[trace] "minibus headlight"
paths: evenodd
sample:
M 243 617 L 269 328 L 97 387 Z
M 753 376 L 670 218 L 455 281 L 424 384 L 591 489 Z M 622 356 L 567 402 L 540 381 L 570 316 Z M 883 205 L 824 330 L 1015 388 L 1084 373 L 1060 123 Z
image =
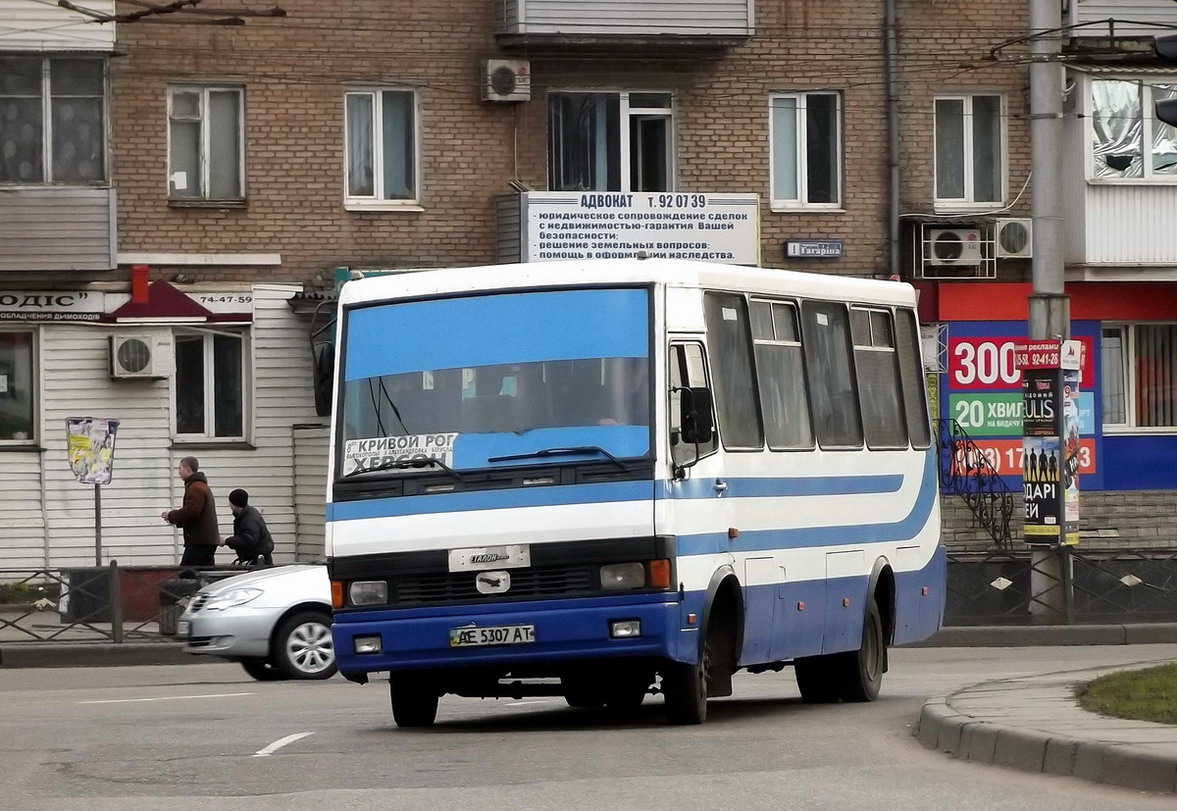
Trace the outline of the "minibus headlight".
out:
M 603 590 L 630 590 L 643 588 L 646 583 L 646 575 L 645 566 L 639 562 L 609 564 L 601 567 L 600 572 L 601 585 Z
M 349 597 L 351 604 L 355 606 L 376 605 L 382 605 L 388 603 L 388 586 L 386 581 L 355 581 L 350 584 L 349 591 Z

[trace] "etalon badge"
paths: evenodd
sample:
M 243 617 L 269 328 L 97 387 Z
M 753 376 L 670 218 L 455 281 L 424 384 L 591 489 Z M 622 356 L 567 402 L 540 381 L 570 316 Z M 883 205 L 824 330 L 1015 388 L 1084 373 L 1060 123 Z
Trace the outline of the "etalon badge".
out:
M 476 587 L 479 592 L 483 594 L 495 594 L 507 592 L 510 588 L 511 580 L 510 573 L 506 571 L 485 571 L 479 573 L 476 577 Z

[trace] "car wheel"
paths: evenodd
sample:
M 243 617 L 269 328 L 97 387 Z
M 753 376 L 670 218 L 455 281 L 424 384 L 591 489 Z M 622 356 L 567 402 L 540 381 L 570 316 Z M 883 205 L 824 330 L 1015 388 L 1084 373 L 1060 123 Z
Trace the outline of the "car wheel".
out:
M 300 611 L 286 618 L 279 626 L 273 638 L 272 662 L 277 669 L 288 677 L 294 679 L 328 679 L 338 671 L 330 628 L 330 615 L 325 612 L 313 611 Z
M 240 662 L 243 668 L 248 675 L 253 678 L 260 681 L 269 681 L 282 680 L 288 678 L 286 674 L 271 665 L 266 659 L 257 658 L 255 659 L 245 659 Z

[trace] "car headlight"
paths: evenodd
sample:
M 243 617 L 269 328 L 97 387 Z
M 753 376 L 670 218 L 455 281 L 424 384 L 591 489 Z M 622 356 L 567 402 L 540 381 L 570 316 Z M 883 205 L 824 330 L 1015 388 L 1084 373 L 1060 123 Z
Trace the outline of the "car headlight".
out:
M 388 603 L 388 585 L 386 581 L 355 581 L 350 584 L 349 593 L 351 604 L 355 606 L 376 605 L 382 605 Z
M 251 588 L 237 588 L 213 596 L 203 605 L 203 610 L 221 610 L 245 604 L 255 599 L 263 593 L 261 589 Z
M 646 574 L 644 565 L 640 562 L 603 565 L 600 570 L 600 578 L 602 590 L 623 590 L 640 589 L 646 586 Z

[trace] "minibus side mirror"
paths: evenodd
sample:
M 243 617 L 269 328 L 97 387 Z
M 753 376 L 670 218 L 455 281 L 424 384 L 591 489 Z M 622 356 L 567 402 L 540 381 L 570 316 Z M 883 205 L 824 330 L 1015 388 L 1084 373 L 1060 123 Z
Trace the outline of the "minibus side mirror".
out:
M 313 344 L 313 387 L 316 412 L 318 416 L 330 416 L 332 409 L 332 399 L 335 364 L 335 348 L 333 343 L 329 342 Z
M 703 445 L 711 443 L 714 435 L 714 414 L 712 396 L 709 388 L 683 388 L 680 403 L 680 421 L 682 442 Z

